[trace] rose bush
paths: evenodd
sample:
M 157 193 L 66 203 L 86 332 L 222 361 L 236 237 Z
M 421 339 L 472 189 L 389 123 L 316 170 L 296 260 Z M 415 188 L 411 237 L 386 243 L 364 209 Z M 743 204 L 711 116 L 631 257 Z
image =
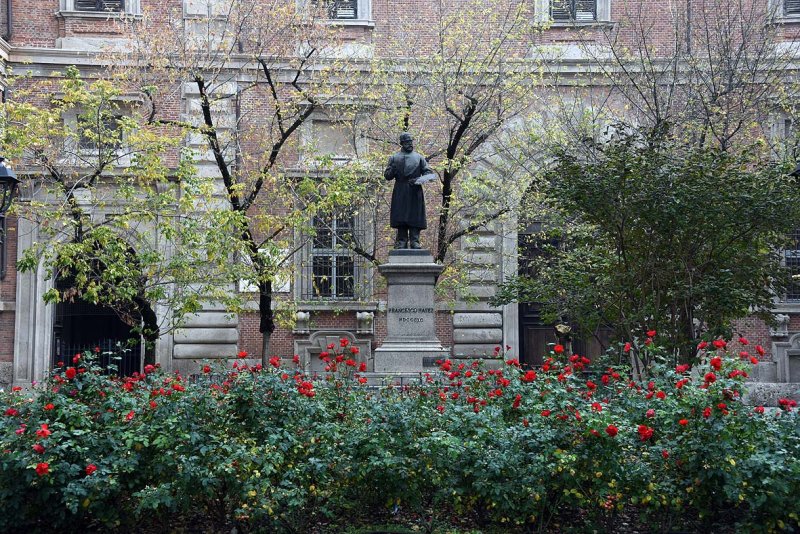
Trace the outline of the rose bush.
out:
M 740 402 L 751 361 L 728 352 L 725 342 L 702 346 L 700 364 L 671 367 L 655 364 L 644 382 L 633 380 L 624 368 L 594 368 L 587 359 L 555 349 L 539 370 L 524 369 L 510 355 L 500 368 L 478 361 L 446 360 L 414 386 L 367 386 L 355 354 L 343 343 L 324 352 L 326 375 L 313 378 L 275 358 L 266 369 L 234 363 L 232 368 L 208 364 L 191 380 L 148 365 L 144 373 L 122 378 L 105 374 L 87 353 L 56 369 L 46 383 L 32 391 L 14 390 L 0 395 L 0 531 L 119 529 L 171 530 L 178 528 L 303 532 L 326 525 L 333 532 L 356 521 L 387 520 L 396 511 L 404 521 L 494 526 L 503 530 L 618 530 L 621 522 L 640 521 L 653 531 L 706 529 L 721 525 L 749 530 L 797 530 L 800 487 L 800 430 L 793 401 L 784 400 L 778 408 L 751 407 Z M 655 343 L 649 346 L 653 362 L 662 361 Z

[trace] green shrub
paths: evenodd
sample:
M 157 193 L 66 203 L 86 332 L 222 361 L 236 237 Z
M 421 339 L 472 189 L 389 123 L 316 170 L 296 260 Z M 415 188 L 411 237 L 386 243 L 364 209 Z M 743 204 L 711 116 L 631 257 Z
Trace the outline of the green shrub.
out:
M 647 382 L 634 382 L 622 368 L 591 369 L 588 360 L 568 355 L 557 345 L 542 369 L 526 370 L 511 358 L 501 369 L 487 369 L 480 361 L 444 361 L 417 386 L 366 387 L 344 344 L 326 357 L 329 373 L 315 381 L 273 359 L 270 368 L 206 366 L 202 375 L 188 379 L 147 365 L 144 374 L 121 378 L 103 373 L 89 352 L 56 369 L 46 383 L 33 390 L 0 393 L 0 527 L 1 531 L 177 529 L 301 532 L 327 524 L 332 531 L 365 521 L 387 520 L 394 511 L 429 525 L 439 521 L 505 530 L 615 530 L 622 519 L 638 516 L 651 530 L 696 529 L 725 525 L 749 531 L 797 529 L 800 486 L 800 429 L 790 400 L 779 410 L 748 407 L 740 400 L 750 362 L 731 355 L 719 339 L 693 369 L 654 367 Z M 660 349 L 652 348 L 652 361 L 660 361 Z

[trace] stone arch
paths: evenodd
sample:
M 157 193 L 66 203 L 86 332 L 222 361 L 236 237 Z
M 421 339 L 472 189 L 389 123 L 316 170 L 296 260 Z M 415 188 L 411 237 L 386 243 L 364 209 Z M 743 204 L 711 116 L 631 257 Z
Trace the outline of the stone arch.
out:
M 43 296 L 56 285 L 56 277 L 49 270 L 43 258 L 39 262 L 35 272 L 17 272 L 13 376 L 13 384 L 28 388 L 34 383 L 43 381 L 51 368 L 54 345 L 54 337 L 55 305 L 46 303 Z M 41 237 L 35 225 L 30 221 L 19 219 L 18 250 L 22 251 L 32 246 Z M 150 306 L 149 312 L 156 321 L 159 313 L 164 311 Z M 66 236 L 58 236 L 50 241 L 56 243 L 66 242 Z M 135 249 L 123 235 L 119 237 L 135 251 Z M 158 353 L 157 345 L 152 354 Z

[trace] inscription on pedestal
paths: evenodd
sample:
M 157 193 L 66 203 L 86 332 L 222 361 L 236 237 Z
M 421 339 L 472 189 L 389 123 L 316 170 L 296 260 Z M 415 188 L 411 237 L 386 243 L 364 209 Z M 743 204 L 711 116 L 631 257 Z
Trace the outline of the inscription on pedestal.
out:
M 379 267 L 380 272 L 387 279 L 388 291 L 387 324 L 387 335 L 382 345 L 375 352 L 375 370 L 381 372 L 401 371 L 406 372 L 422 371 L 425 358 L 440 358 L 447 354 L 437 337 L 435 326 L 434 289 L 436 279 L 443 267 L 433 262 L 429 251 L 409 250 L 402 254 L 390 254 L 389 262 Z

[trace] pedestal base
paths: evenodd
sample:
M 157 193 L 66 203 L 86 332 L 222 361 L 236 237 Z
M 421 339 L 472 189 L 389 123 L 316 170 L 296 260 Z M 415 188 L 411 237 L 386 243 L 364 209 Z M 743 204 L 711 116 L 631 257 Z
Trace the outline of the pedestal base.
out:
M 405 372 L 421 372 L 434 368 L 436 360 L 449 357 L 449 350 L 443 348 L 436 334 L 436 318 L 434 288 L 438 276 L 444 268 L 435 263 L 429 251 L 424 250 L 393 250 L 389 255 L 389 261 L 378 268 L 387 281 L 388 296 L 387 319 L 387 335 L 382 345 L 374 351 L 374 371 L 380 373 Z
M 400 343 L 385 343 L 373 352 L 374 371 L 378 373 L 407 372 L 421 372 L 434 369 L 436 360 L 445 359 L 450 356 L 450 350 L 440 347 L 433 346 L 427 347 L 414 344 Z

